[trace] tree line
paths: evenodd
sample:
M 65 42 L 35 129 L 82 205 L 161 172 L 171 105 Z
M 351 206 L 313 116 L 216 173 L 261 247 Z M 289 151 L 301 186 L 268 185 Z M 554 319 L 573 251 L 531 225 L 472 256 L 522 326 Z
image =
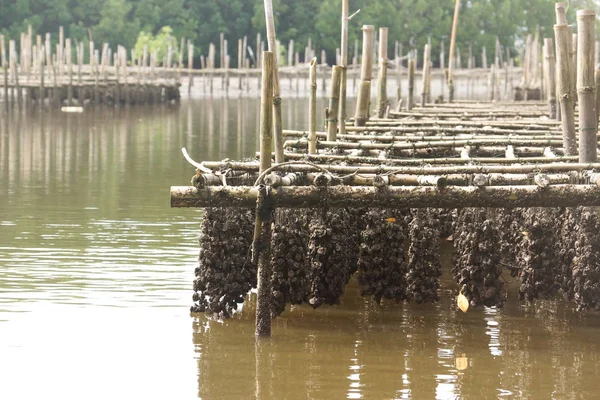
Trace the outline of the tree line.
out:
M 59 26 L 64 26 L 65 36 L 80 41 L 108 42 L 114 49 L 118 44 L 132 49 L 141 35 L 157 35 L 163 27 L 170 27 L 173 37 L 191 39 L 196 48 L 195 54 L 207 54 L 209 43 L 219 44 L 219 35 L 222 31 L 228 40 L 232 65 L 237 65 L 237 40 L 247 34 L 249 46 L 256 48 L 256 34 L 260 32 L 265 37 L 263 0 L 0 0 L 0 31 L 8 38 L 15 39 L 31 25 L 35 33 L 43 34 L 50 32 L 55 43 Z M 527 35 L 538 33 L 543 37 L 553 37 L 554 11 L 554 0 L 461 0 L 457 45 L 464 61 L 467 57 L 467 49 L 471 45 L 475 54 L 480 54 L 481 48 L 486 46 L 489 62 L 493 60 L 496 40 L 515 57 Z M 361 39 L 361 25 L 366 24 L 389 28 L 390 55 L 395 41 L 402 42 L 405 54 L 410 48 L 420 51 L 429 40 L 432 45 L 432 58 L 437 63 L 442 41 L 448 46 L 454 8 L 454 0 L 349 0 L 350 12 L 361 10 L 350 22 L 349 45 Z M 302 53 L 310 38 L 317 53 L 325 48 L 331 64 L 340 39 L 341 21 L 341 0 L 273 0 L 277 36 L 284 47 L 293 38 L 296 50 Z M 575 10 L 582 8 L 595 8 L 595 0 L 570 0 L 568 13 L 569 23 L 575 23 Z

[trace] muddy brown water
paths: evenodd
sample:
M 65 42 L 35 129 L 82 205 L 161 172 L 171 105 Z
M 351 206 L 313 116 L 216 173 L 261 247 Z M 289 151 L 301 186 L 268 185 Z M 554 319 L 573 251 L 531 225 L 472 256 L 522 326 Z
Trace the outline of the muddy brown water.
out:
M 0 120 L 0 399 L 133 399 L 342 399 L 484 399 L 491 398 L 560 399 L 596 398 L 600 387 L 600 316 L 591 313 L 580 317 L 562 300 L 541 301 L 532 306 L 518 303 L 513 292 L 504 310 L 476 309 L 464 314 L 457 309 L 448 268 L 444 271 L 441 302 L 434 305 L 382 304 L 361 298 L 355 282 L 350 283 L 339 307 L 295 307 L 274 321 L 272 339 L 258 342 L 254 338 L 254 305 L 251 300 L 242 312 L 227 322 L 189 315 L 200 219 L 199 210 L 169 209 L 169 186 L 187 184 L 194 171 L 179 154 L 184 145 L 196 160 L 237 159 L 250 155 L 256 148 L 258 101 L 235 100 L 185 101 L 177 108 L 86 111 L 82 114 L 3 114 Z M 287 103 L 284 113 L 287 127 L 305 128 L 306 100 L 295 100 Z M 450 248 L 443 247 L 443 259 L 449 264 Z

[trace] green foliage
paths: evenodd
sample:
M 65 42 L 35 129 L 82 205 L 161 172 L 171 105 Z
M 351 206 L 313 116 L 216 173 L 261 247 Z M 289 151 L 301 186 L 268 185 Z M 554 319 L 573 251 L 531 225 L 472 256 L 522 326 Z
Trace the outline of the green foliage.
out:
M 179 52 L 177 38 L 172 35 L 173 29 L 168 26 L 164 26 L 155 37 L 152 33 L 140 32 L 134 47 L 134 51 L 136 58 L 142 56 L 146 47 L 149 55 L 156 52 L 158 61 L 163 60 L 167 55 L 169 46 L 172 46 L 172 60 L 177 60 L 179 56 Z
M 255 49 L 257 32 L 266 41 L 263 0 L 10 0 L 0 0 L 0 32 L 15 40 L 31 23 L 34 33 L 51 33 L 55 44 L 59 25 L 65 26 L 65 35 L 80 41 L 88 39 L 90 35 L 96 43 L 108 42 L 114 48 L 119 44 L 139 50 L 140 43 L 151 43 L 164 51 L 155 41 L 169 39 L 161 30 L 164 26 L 173 28 L 168 35 L 192 40 L 197 47 L 196 54 L 206 54 L 211 41 L 218 46 L 220 32 L 227 38 L 232 65 L 237 65 L 237 40 L 248 35 L 248 45 Z M 467 59 L 467 53 L 470 45 L 480 64 L 481 49 L 485 45 L 490 63 L 493 58 L 496 39 L 514 55 L 518 54 L 527 35 L 539 31 L 542 37 L 553 37 L 554 0 L 462 0 L 457 41 L 463 61 Z M 350 22 L 349 29 L 350 56 L 353 56 L 353 42 L 362 38 L 361 27 L 365 24 L 389 27 L 389 54 L 393 55 L 394 41 L 403 43 L 405 53 L 412 48 L 422 52 L 424 45 L 431 39 L 433 62 L 438 63 L 440 47 L 443 40 L 448 50 L 454 5 L 454 0 L 349 0 L 350 13 L 362 9 Z M 330 64 L 340 41 L 341 27 L 341 0 L 273 0 L 273 4 L 277 36 L 286 52 L 289 40 L 294 39 L 295 50 L 302 54 L 310 38 L 318 54 L 322 48 L 327 51 Z M 571 0 L 568 15 L 569 23 L 575 23 L 575 10 L 583 8 L 597 8 L 595 0 Z M 179 50 L 178 42 L 173 48 Z

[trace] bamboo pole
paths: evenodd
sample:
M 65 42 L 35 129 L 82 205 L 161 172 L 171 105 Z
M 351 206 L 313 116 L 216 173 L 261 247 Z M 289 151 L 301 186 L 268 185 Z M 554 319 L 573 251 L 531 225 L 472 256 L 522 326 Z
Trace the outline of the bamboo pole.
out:
M 361 79 L 357 101 L 355 119 L 355 126 L 365 126 L 365 125 L 369 118 L 369 106 L 372 75 L 373 53 L 374 26 L 370 25 L 365 25 L 362 27 L 363 35 L 362 57 L 361 74 Z
M 274 131 L 275 155 L 275 162 L 280 163 L 284 161 L 283 152 L 282 122 L 281 107 L 280 86 L 278 60 L 278 50 L 276 46 L 276 36 L 274 22 L 272 0 L 264 0 L 265 16 L 267 29 L 268 49 L 269 51 L 273 52 L 274 61 L 273 82 Z
M 390 143 L 363 143 L 341 142 L 327 140 L 319 142 L 319 147 L 324 148 L 353 149 L 377 149 L 381 150 L 402 149 L 412 149 L 449 148 L 470 145 L 531 145 L 558 146 L 562 144 L 562 141 L 558 139 L 516 139 L 508 141 L 504 138 L 468 139 L 453 139 L 436 141 L 412 142 L 398 143 L 394 142 Z M 303 140 L 289 140 L 284 143 L 285 148 L 291 147 L 304 148 L 308 146 L 307 142 Z
M 40 109 L 43 109 L 44 103 L 44 96 L 45 98 L 44 89 L 44 46 L 40 46 L 39 63 L 40 76 L 39 95 L 39 105 Z
M 357 186 L 335 186 L 325 187 L 303 186 L 280 187 L 271 189 L 272 198 L 280 207 L 293 208 L 324 207 L 383 208 L 405 209 L 410 208 L 461 208 L 470 207 L 503 208 L 526 207 L 559 207 L 600 206 L 600 187 L 596 185 L 577 185 L 559 184 L 546 186 L 542 191 L 538 185 L 509 186 L 486 186 L 485 188 L 456 186 L 449 186 L 439 189 L 434 186 L 388 186 L 383 190 L 377 187 Z M 228 186 L 210 186 L 200 189 L 190 186 L 173 186 L 171 190 L 171 207 L 252 207 L 260 196 L 260 188 L 244 186 L 240 187 Z M 260 282 L 258 298 L 262 299 Z M 257 305 L 257 335 L 258 331 L 258 303 Z M 261 310 L 265 307 L 265 303 L 260 303 Z M 270 321 L 270 316 L 265 315 L 264 319 Z M 269 336 L 270 331 L 260 332 Z M 264 293 L 267 298 L 271 293 Z
M 557 107 L 556 100 L 556 69 L 554 53 L 554 44 L 552 38 L 545 38 L 545 49 L 544 60 L 546 67 L 545 66 L 546 75 L 545 73 L 547 87 L 548 97 L 549 118 L 556 119 L 556 111 Z
M 429 69 L 430 57 L 429 46 L 430 45 L 426 44 L 424 50 L 423 68 L 422 83 L 421 107 L 425 107 L 427 102 L 428 94 L 428 89 L 427 84 L 429 77 L 430 67 Z
M 415 59 L 410 59 L 408 63 L 408 91 L 407 110 L 409 112 L 413 109 L 414 103 L 414 99 L 415 65 Z
M 578 50 L 577 87 L 579 107 L 579 158 L 580 162 L 597 162 L 597 144 L 598 122 L 596 111 L 596 92 L 594 70 L 595 72 L 595 23 L 596 13 L 592 10 L 577 10 L 578 32 Z
M 270 251 L 271 221 L 268 215 L 266 218 L 261 210 L 262 206 L 261 201 L 266 195 L 264 186 L 256 199 L 256 219 L 253 248 L 253 259 L 258 261 L 257 282 L 256 336 L 267 337 L 271 335 L 271 317 L 270 313 L 271 305 L 271 274 Z M 261 118 L 260 135 L 261 139 L 260 173 L 262 173 L 271 167 L 271 153 L 273 138 L 273 116 L 274 74 L 276 67 L 276 55 L 270 51 L 265 51 L 263 55 L 262 93 L 261 102 Z
M 338 121 L 337 117 L 339 112 L 341 76 L 343 68 L 337 65 L 332 67 L 332 81 L 327 120 L 327 135 L 328 141 L 336 142 Z M 285 147 L 285 143 L 283 143 L 283 147 Z
M 2 36 L 1 48 L 2 60 L 2 65 L 4 77 L 4 105 L 5 111 L 9 111 L 9 84 L 8 69 L 7 58 L 5 54 L 6 50 L 4 36 Z
M 463 164 L 514 164 L 516 160 L 511 160 L 499 157 L 477 157 L 469 156 L 469 158 L 444 157 L 436 158 L 406 158 L 400 159 L 394 158 L 385 160 L 385 164 L 390 166 L 397 165 L 429 165 L 444 164 L 448 165 Z M 316 154 L 290 153 L 286 153 L 286 160 L 299 160 L 320 163 L 339 163 L 343 162 L 349 164 L 369 164 L 378 165 L 382 163 L 381 158 L 377 157 L 346 155 Z M 553 157 L 545 156 L 531 156 L 519 158 L 517 162 L 523 164 L 530 163 L 571 162 L 579 160 L 577 156 L 564 157 L 553 154 Z M 464 153 L 462 149 L 461 155 Z
M 596 94 L 596 117 L 597 121 L 600 120 L 600 69 L 596 69 L 595 74 Z
M 454 54 L 456 42 L 456 36 L 460 6 L 460 0 L 456 0 L 452 27 L 450 47 L 449 52 L 448 75 L 447 79 L 449 91 L 449 102 L 454 102 L 454 87 L 453 74 L 452 74 L 454 66 Z
M 508 165 L 447 165 L 439 166 L 417 165 L 413 164 L 424 164 L 436 159 L 440 164 L 449 158 L 393 159 L 388 161 L 398 163 L 394 165 L 381 165 L 381 159 L 379 165 L 340 165 L 336 156 L 334 164 L 326 165 L 322 164 L 318 166 L 325 169 L 331 173 L 348 175 L 353 173 L 368 174 L 398 173 L 423 175 L 471 174 L 478 173 L 484 174 L 497 173 L 572 172 L 584 172 L 600 169 L 600 163 L 560 163 L 554 158 L 543 157 L 548 163 L 520 164 L 521 160 L 527 160 L 531 157 L 524 157 L 517 160 L 498 158 L 498 163 Z M 238 162 L 224 161 L 212 162 L 201 162 L 204 167 L 214 170 L 229 169 L 236 171 L 258 172 L 260 166 L 258 162 Z M 302 161 L 298 161 L 292 165 L 279 167 L 278 171 L 287 172 L 306 173 L 315 171 L 315 167 Z M 328 155 L 310 156 L 302 155 L 317 160 L 334 156 Z M 363 159 L 367 157 L 343 156 L 346 160 Z M 574 157 L 563 157 L 563 160 L 573 161 Z M 541 154 L 544 149 L 539 149 Z
M 387 74 L 388 52 L 388 27 L 381 27 L 379 30 L 379 57 L 378 68 L 377 95 L 377 114 L 379 118 L 383 118 L 387 105 Z
M 314 154 L 317 152 L 316 141 L 316 113 L 317 91 L 317 58 L 311 59 L 309 75 L 310 84 L 309 113 L 309 154 Z
M 348 23 L 349 21 L 348 0 L 342 0 L 342 7 L 341 26 L 342 24 L 341 33 L 341 65 L 342 69 L 341 73 L 340 92 L 340 103 L 338 121 L 339 119 L 339 130 L 340 134 L 344 134 L 346 131 L 346 104 L 347 82 L 348 52 Z
M 572 77 L 571 68 L 571 60 L 569 54 L 569 44 L 570 38 L 567 25 L 554 25 L 556 45 L 557 69 L 559 100 L 560 98 L 561 119 L 563 134 L 563 147 L 566 155 L 573 155 L 577 154 L 577 150 L 574 117 L 574 95 L 571 82 Z

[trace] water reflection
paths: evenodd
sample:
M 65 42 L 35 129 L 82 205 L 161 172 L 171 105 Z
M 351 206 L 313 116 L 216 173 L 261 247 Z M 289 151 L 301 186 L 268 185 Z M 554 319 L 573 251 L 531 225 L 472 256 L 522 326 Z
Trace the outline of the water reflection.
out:
M 598 326 L 598 318 L 592 315 L 581 319 L 559 300 L 543 301 L 534 306 L 519 305 L 516 301 L 516 292 L 504 310 L 486 309 L 472 310 L 465 314 L 457 310 L 453 297 L 449 295 L 454 286 L 448 279 L 451 271 L 445 270 L 442 301 L 434 306 L 384 304 L 380 306 L 368 299 L 361 299 L 355 282 L 348 287 L 341 306 L 316 310 L 306 307 L 294 307 L 275 321 L 272 339 L 256 343 L 253 337 L 253 302 L 249 303 L 244 313 L 229 321 L 219 322 L 201 316 L 195 319 L 193 342 L 198 351 L 199 398 L 227 397 L 234 398 L 253 393 L 259 398 L 289 398 L 294 399 L 345 398 L 442 399 L 473 398 L 480 399 L 504 397 L 533 399 L 544 398 L 585 398 L 597 385 L 592 377 L 597 373 L 598 345 L 595 335 L 587 336 L 586 343 L 581 342 L 583 334 Z

